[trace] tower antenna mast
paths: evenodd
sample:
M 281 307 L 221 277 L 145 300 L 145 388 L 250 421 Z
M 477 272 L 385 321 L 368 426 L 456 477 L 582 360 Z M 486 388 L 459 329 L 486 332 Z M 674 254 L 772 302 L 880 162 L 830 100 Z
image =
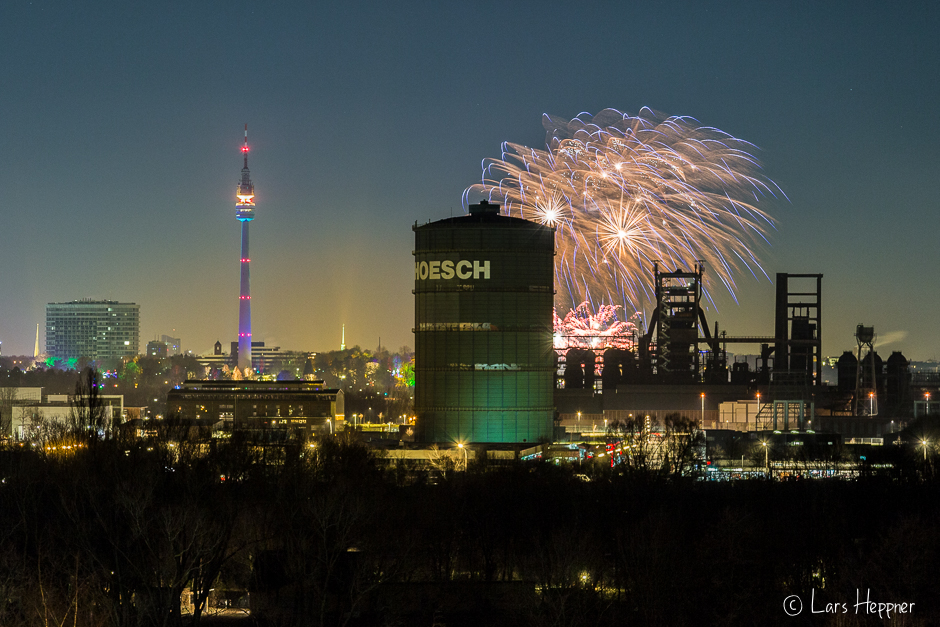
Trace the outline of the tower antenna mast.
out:
M 236 191 L 236 217 L 241 223 L 242 228 L 240 270 L 241 274 L 240 281 L 238 343 L 238 352 L 237 365 L 239 369 L 252 368 L 251 344 L 252 340 L 251 326 L 249 232 L 249 223 L 254 217 L 254 190 L 248 167 L 248 161 L 247 122 L 242 150 L 244 157 L 244 166 L 241 172 L 241 178 Z

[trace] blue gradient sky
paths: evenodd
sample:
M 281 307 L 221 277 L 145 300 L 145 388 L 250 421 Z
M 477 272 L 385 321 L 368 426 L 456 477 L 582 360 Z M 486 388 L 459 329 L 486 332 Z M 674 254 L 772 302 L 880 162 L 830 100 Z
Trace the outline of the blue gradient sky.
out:
M 766 272 L 824 273 L 824 354 L 852 348 L 855 324 L 875 325 L 884 357 L 895 349 L 914 359 L 940 358 L 937 226 L 940 191 L 940 45 L 940 10 L 932 3 L 829 2 L 519 3 L 178 2 L 142 3 L 7 0 L 0 5 L 0 121 L 3 230 L 0 246 L 0 337 L 5 355 L 31 353 L 36 323 L 43 323 L 45 303 L 91 297 L 140 303 L 142 343 L 162 333 L 179 336 L 185 349 L 203 352 L 236 338 L 239 235 L 233 204 L 243 123 L 248 121 L 258 208 L 251 239 L 254 338 L 292 350 L 338 349 L 342 323 L 348 345 L 413 345 L 413 224 L 457 214 L 463 189 L 479 179 L 482 159 L 498 156 L 502 140 L 543 146 L 542 112 L 570 117 L 611 107 L 634 113 L 642 106 L 696 118 L 756 144 L 766 172 L 792 200 L 766 207 L 780 222 L 763 257 Z M 719 324 L 732 335 L 771 334 L 774 286 L 747 276 L 739 279 L 738 304 L 719 296 Z

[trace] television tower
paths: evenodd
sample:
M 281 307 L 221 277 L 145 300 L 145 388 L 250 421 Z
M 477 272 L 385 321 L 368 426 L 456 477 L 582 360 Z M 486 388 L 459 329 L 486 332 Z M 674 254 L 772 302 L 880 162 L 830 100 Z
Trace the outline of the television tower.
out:
M 244 166 L 241 172 L 241 178 L 236 191 L 236 217 L 242 224 L 240 270 L 241 268 L 238 338 L 238 369 L 252 368 L 251 343 L 252 339 L 251 328 L 249 235 L 249 223 L 254 217 L 254 191 L 248 167 L 248 161 L 247 124 L 245 124 L 245 136 L 242 150 L 244 157 Z

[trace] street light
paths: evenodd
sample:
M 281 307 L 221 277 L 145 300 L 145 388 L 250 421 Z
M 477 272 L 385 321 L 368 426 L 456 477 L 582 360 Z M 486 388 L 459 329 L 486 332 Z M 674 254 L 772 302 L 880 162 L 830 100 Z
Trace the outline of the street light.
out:
M 769 472 L 769 463 L 768 450 L 768 446 L 766 441 L 762 441 L 761 444 L 763 445 L 765 452 L 765 467 Z
M 706 427 L 705 426 L 705 422 L 704 420 L 705 414 L 704 415 L 705 408 L 704 410 L 705 392 L 701 393 L 701 418 L 702 428 Z
M 330 428 L 330 432 L 332 436 L 333 433 L 333 424 L 331 419 L 329 418 L 327 418 L 327 423 L 328 421 Z
M 921 443 L 923 445 L 924 451 L 924 460 L 926 463 L 927 459 L 927 447 L 928 441 L 926 440 L 922 440 Z
M 929 406 L 930 394 L 929 392 L 925 392 L 925 400 L 926 404 L 925 411 L 925 415 L 929 415 Z
M 468 462 L 468 455 L 467 450 L 463 443 L 458 443 L 458 448 L 462 450 L 463 450 L 465 461 L 465 471 L 467 470 Z
M 870 415 L 874 415 L 873 408 L 873 404 L 874 392 L 870 392 L 869 396 L 870 398 Z
M 757 412 L 755 416 L 755 429 L 759 429 L 759 416 L 761 412 L 761 394 L 758 390 L 757 395 Z

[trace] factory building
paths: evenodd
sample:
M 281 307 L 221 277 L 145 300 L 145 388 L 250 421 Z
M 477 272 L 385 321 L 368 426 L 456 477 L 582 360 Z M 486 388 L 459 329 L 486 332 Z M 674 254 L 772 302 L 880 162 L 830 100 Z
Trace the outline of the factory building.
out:
M 243 381 L 221 380 L 217 381 L 192 380 L 183 382 L 179 388 L 170 390 L 167 400 L 168 414 L 218 425 L 220 431 L 249 433 L 268 440 L 294 435 L 303 438 L 318 434 L 328 434 L 342 428 L 344 417 L 344 394 L 342 390 L 324 388 L 323 381 Z
M 87 358 L 92 360 L 117 359 L 137 356 L 139 348 L 139 305 L 132 303 L 121 303 L 116 301 L 83 299 L 64 303 L 50 303 L 46 305 L 46 352 L 49 356 L 65 360 Z
M 560 352 L 558 381 L 555 399 L 561 426 L 568 434 L 603 431 L 608 424 L 644 419 L 655 423 L 672 414 L 696 421 L 703 429 L 738 428 L 746 430 L 810 427 L 819 403 L 826 402 L 821 381 L 822 303 L 821 274 L 777 274 L 773 335 L 733 336 L 710 326 L 702 303 L 705 267 L 700 262 L 691 269 L 664 270 L 656 263 L 652 264 L 656 302 L 645 333 L 639 337 L 579 336 L 577 346 Z M 756 371 L 751 371 L 747 362 L 729 364 L 728 345 L 755 345 L 761 347 Z
M 534 443 L 551 439 L 553 422 L 553 389 L 554 357 L 552 349 L 554 230 L 541 224 L 500 214 L 498 205 L 485 202 L 469 206 L 469 214 L 415 227 L 415 406 L 419 440 L 428 443 Z

